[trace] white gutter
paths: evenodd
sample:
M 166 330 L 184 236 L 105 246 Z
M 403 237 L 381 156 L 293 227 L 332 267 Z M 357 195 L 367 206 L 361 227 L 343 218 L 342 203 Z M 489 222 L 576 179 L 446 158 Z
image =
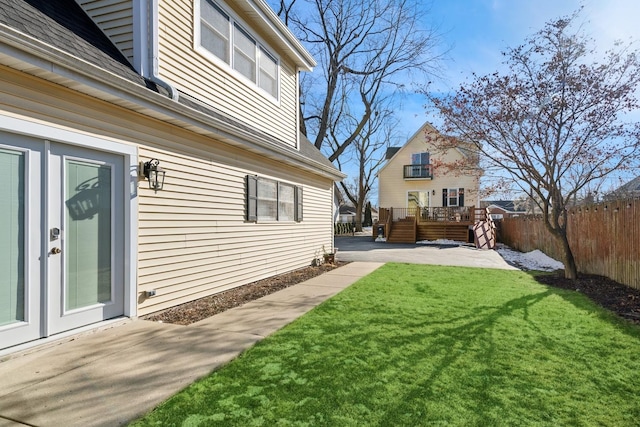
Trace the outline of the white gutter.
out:
M 142 76 L 164 88 L 167 90 L 171 99 L 177 102 L 179 99 L 179 93 L 174 86 L 159 77 L 159 66 L 158 62 L 159 50 L 158 34 L 159 30 L 159 24 L 158 15 L 159 11 L 158 0 L 134 0 L 134 67 Z M 148 47 L 150 42 L 151 48 Z

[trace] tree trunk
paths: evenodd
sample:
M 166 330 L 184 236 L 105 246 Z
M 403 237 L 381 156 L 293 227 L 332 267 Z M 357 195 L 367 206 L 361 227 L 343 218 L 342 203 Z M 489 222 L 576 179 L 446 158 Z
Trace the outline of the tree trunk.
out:
M 359 199 L 356 207 L 356 211 L 355 224 L 356 232 L 362 232 L 363 227 L 362 226 L 363 201 L 362 197 L 361 199 Z
M 563 253 L 563 259 L 562 261 L 564 265 L 565 278 L 572 280 L 577 279 L 577 268 L 573 254 L 569 244 L 567 236 L 566 231 L 562 230 L 556 230 L 552 235 L 560 242 Z

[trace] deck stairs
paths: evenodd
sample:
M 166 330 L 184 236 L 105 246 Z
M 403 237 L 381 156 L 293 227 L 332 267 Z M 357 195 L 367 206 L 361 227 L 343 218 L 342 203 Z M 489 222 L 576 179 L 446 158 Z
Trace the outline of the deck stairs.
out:
M 394 243 L 416 243 L 416 228 L 415 219 L 411 217 L 393 221 L 393 222 L 389 236 L 387 236 L 387 242 Z

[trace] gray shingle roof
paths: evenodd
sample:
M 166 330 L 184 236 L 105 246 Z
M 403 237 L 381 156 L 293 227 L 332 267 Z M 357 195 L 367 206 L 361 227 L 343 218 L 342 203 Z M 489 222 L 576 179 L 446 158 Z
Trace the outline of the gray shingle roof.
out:
M 392 158 L 401 148 L 402 147 L 388 147 L 385 154 L 385 160 L 388 160 Z
M 76 57 L 135 83 L 156 91 L 156 86 L 137 73 L 124 56 L 110 40 L 85 13 L 79 5 L 73 0 L 0 0 L 0 24 L 4 24 L 57 49 L 71 54 Z
M 628 193 L 633 193 L 640 192 L 640 176 L 639 176 L 626 183 L 617 189 L 615 192 Z
M 513 200 L 494 200 L 492 201 L 484 201 L 483 200 L 482 205 L 489 206 L 494 205 L 499 207 L 508 212 L 525 212 L 525 210 L 520 208 L 516 208 L 515 204 Z

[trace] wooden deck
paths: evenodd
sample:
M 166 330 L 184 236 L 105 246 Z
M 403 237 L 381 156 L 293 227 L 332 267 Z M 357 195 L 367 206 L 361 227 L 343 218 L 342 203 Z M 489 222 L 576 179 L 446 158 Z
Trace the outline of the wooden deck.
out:
M 469 228 L 477 221 L 484 219 L 485 210 L 472 207 L 441 208 L 418 208 L 414 209 L 392 208 L 380 208 L 380 220 L 373 228 L 374 239 L 378 234 L 378 226 L 384 227 L 384 235 L 388 243 L 416 243 L 417 241 L 442 239 L 469 242 Z

